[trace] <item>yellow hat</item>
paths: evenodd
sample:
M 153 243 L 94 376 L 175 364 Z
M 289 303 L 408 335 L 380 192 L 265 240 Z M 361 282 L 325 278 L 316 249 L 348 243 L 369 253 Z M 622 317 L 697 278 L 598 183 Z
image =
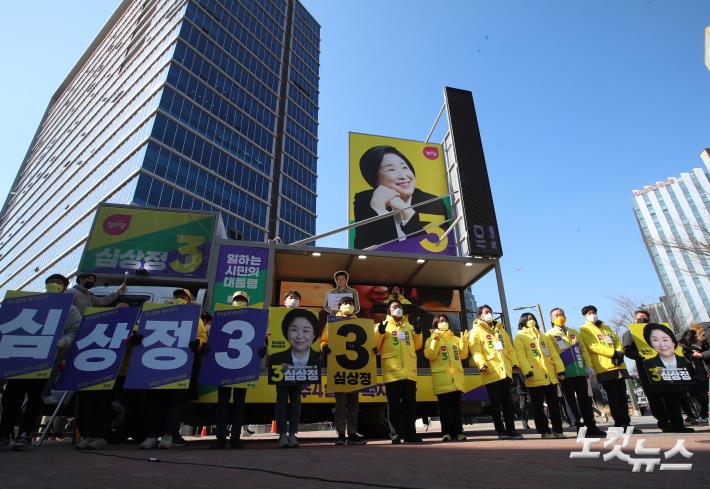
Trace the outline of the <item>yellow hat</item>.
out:
M 249 296 L 247 292 L 243 291 L 235 291 L 232 297 L 232 301 L 235 301 L 237 297 L 241 297 L 240 296 L 246 300 L 248 304 L 249 300 Z

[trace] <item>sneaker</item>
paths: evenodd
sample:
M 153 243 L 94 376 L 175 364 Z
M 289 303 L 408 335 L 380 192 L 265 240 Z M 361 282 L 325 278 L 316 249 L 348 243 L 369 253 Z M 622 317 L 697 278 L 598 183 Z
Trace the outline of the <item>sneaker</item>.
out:
M 450 442 L 452 439 L 450 435 L 448 434 L 444 434 L 442 438 L 442 442 Z
M 103 438 L 91 438 L 89 441 L 87 449 L 96 450 L 101 450 L 106 448 L 107 446 L 107 440 Z
M 345 435 L 341 435 L 339 434 L 336 440 L 335 445 L 346 445 L 346 439 Z
M 164 435 L 161 439 L 159 445 L 158 443 L 158 448 L 163 449 L 169 449 L 173 448 L 174 444 L 173 443 L 173 437 L 170 435 Z
M 233 449 L 243 449 L 244 445 L 240 438 L 235 437 L 231 437 L 230 440 L 230 448 Z
M 288 443 L 290 448 L 295 448 L 299 447 L 299 442 L 295 434 L 291 433 L 288 438 Z
M 366 444 L 368 440 L 364 436 L 357 434 L 359 433 L 355 433 L 353 434 L 348 436 L 347 441 L 348 445 L 362 445 Z
M 391 437 L 391 443 L 394 444 L 400 444 L 402 441 L 402 437 L 398 434 Z
M 74 448 L 79 450 L 83 450 L 88 449 L 90 441 L 90 439 L 88 438 L 82 438 L 79 442 L 75 444 Z
M 457 434 L 455 438 L 455 441 L 460 442 L 467 441 L 467 437 L 464 434 L 460 433 L 461 434 Z
M 421 436 L 417 435 L 413 435 L 405 437 L 403 439 L 405 443 L 423 443 L 423 439 Z
M 210 445 L 211 450 L 212 449 L 226 449 L 226 440 L 223 438 L 217 438 L 214 444 Z
M 21 433 L 15 441 L 12 446 L 12 450 L 26 450 L 31 448 L 31 438 L 25 433 Z
M 563 433 L 559 432 L 553 432 L 552 434 L 555 438 L 559 439 L 563 439 L 568 438 Z
M 286 434 L 281 434 L 278 441 L 278 447 L 281 448 L 289 448 L 289 442 L 288 435 Z
M 541 435 L 541 439 L 553 439 L 556 437 L 551 433 L 542 433 Z
M 516 431 L 513 431 L 506 434 L 509 439 L 522 439 L 524 438 L 523 435 Z
M 152 449 L 157 448 L 158 444 L 158 442 L 157 438 L 153 437 L 148 437 L 140 444 L 138 448 L 141 449 Z
M 182 436 L 178 434 L 179 435 L 173 436 L 172 442 L 173 446 L 186 446 L 187 442 Z
M 594 426 L 592 427 L 587 428 L 585 435 L 585 437 L 598 437 L 605 438 L 607 433 L 595 426 Z

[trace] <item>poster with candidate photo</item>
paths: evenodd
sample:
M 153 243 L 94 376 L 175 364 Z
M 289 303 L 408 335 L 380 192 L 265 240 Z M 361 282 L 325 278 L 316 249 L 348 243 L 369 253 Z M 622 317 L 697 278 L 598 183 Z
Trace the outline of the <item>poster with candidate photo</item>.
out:
M 319 320 L 317 310 L 297 308 L 290 309 L 285 307 L 271 307 L 269 311 L 269 319 L 267 348 L 268 362 L 268 384 L 307 384 L 320 383 L 321 355 L 319 347 L 319 341 L 322 330 Z
M 648 374 L 648 380 L 652 385 L 661 386 L 668 386 L 678 384 L 689 384 L 693 382 L 690 363 L 683 355 L 682 350 L 670 326 L 666 323 L 650 323 L 646 324 L 630 324 L 630 330 L 639 352 L 643 359 L 643 369 L 639 369 L 640 375 L 644 369 Z

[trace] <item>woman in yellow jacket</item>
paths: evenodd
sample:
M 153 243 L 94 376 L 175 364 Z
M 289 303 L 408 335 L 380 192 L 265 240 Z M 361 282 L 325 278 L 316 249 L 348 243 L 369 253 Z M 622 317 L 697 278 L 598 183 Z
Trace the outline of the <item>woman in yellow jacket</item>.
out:
M 564 366 L 556 350 L 547 337 L 539 332 L 535 315 L 526 312 L 520 318 L 518 325 L 518 333 L 514 340 L 515 348 L 520 368 L 525 378 L 525 383 L 530 395 L 536 429 L 542 438 L 564 438 L 560 409 L 557 393 L 557 384 L 564 379 Z M 543 405 L 547 403 L 552 429 L 551 433 Z
M 515 430 L 513 401 L 511 395 L 511 385 L 513 372 L 519 373 L 518 360 L 511 340 L 502 323 L 494 321 L 491 307 L 483 304 L 477 311 L 477 318 L 469 335 L 469 346 L 475 365 L 480 371 L 483 382 L 486 386 L 495 428 L 499 438 L 521 439 L 522 435 Z
M 430 336 L 427 340 L 424 349 L 424 356 L 429 360 L 432 376 L 433 392 L 437 397 L 443 437 L 441 441 L 465 441 L 461 416 L 461 396 L 465 389 L 465 382 L 462 360 L 468 357 L 467 331 L 463 333 L 460 338 L 450 330 L 447 317 L 442 314 L 434 319 Z
M 422 438 L 417 435 L 415 426 L 416 416 L 416 398 L 417 364 L 416 351 L 422 348 L 422 336 L 421 327 L 415 322 L 416 326 L 412 326 L 404 316 L 402 305 L 399 301 L 393 300 L 388 305 L 388 314 L 385 320 L 375 326 L 376 345 L 381 357 L 381 364 L 388 405 L 388 414 L 390 430 L 390 435 L 393 445 L 403 442 L 418 443 L 422 442 Z

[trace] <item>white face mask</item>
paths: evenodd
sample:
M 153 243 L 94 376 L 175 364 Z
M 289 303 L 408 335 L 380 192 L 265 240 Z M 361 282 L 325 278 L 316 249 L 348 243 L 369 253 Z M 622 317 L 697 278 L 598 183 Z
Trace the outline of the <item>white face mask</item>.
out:
M 489 312 L 482 315 L 482 318 L 484 322 L 490 323 L 494 320 L 493 319 L 492 313 Z
M 289 298 L 286 298 L 284 303 L 286 307 L 291 308 L 298 308 L 300 304 L 300 302 L 297 298 L 291 297 L 287 297 Z
M 587 321 L 591 323 L 595 323 L 597 321 L 598 317 L 596 314 L 591 313 L 585 316 L 585 317 Z
M 403 310 L 400 308 L 396 308 L 392 310 L 392 315 L 393 317 L 398 319 L 402 317 L 403 315 Z

